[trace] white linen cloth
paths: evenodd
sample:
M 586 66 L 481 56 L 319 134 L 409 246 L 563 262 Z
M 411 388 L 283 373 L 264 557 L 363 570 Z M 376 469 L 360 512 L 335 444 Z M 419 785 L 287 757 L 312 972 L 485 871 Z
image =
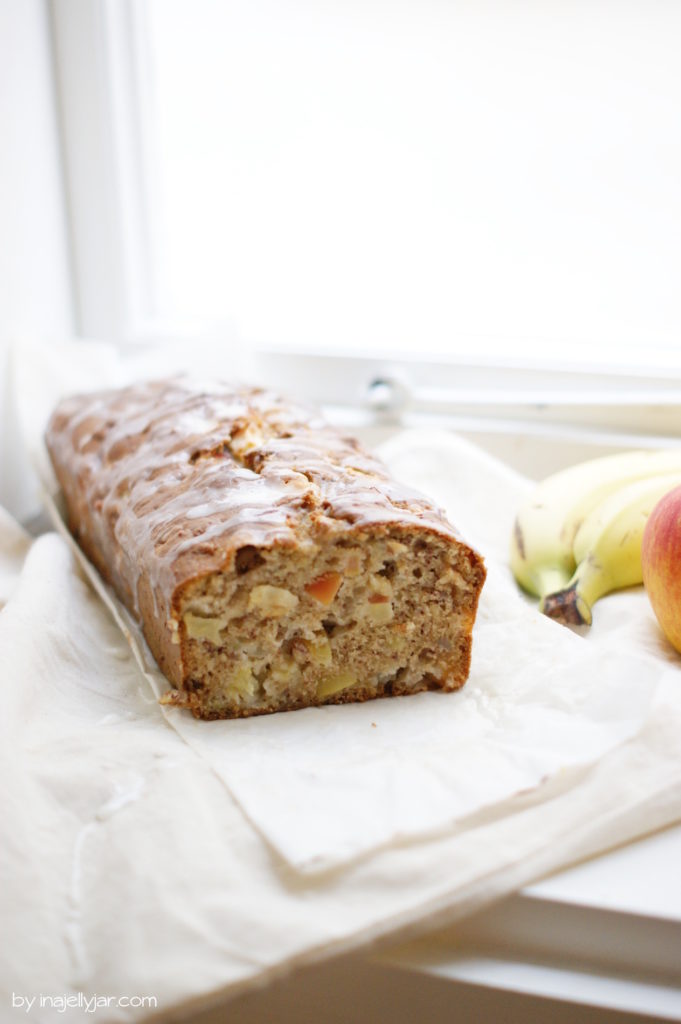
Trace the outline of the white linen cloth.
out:
M 486 557 L 489 573 L 475 633 L 472 678 L 458 695 L 427 694 L 357 706 L 332 707 L 235 722 L 197 723 L 187 713 L 158 706 L 153 690 L 165 685 L 133 630 L 128 640 L 86 578 L 69 541 L 55 532 L 31 542 L 7 516 L 0 524 L 0 659 L 4 701 L 0 720 L 3 810 L 1 918 L 8 946 L 0 968 L 4 1006 L 14 994 L 152 994 L 163 1016 L 223 996 L 299 964 L 407 927 L 429 927 L 473 910 L 546 872 L 681 818 L 681 676 L 678 656 L 663 642 L 642 591 L 613 596 L 600 604 L 588 641 L 539 616 L 518 593 L 504 562 L 509 523 L 528 482 L 451 435 L 418 433 L 397 437 L 383 452 L 396 474 L 436 496 Z M 149 1010 L 98 1009 L 98 1020 L 141 1020 Z M 83 1009 L 71 1008 L 42 1019 L 83 1020 Z

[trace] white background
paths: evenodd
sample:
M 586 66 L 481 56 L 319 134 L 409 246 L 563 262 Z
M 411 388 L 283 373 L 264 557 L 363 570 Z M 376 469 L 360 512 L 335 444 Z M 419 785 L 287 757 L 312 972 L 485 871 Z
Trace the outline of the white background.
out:
M 416 0 L 148 0 L 156 89 L 162 217 L 163 312 L 175 317 L 230 321 L 244 338 L 263 344 L 360 351 L 375 349 L 441 353 L 508 352 L 623 360 L 681 348 L 681 5 L 670 2 L 539 2 Z

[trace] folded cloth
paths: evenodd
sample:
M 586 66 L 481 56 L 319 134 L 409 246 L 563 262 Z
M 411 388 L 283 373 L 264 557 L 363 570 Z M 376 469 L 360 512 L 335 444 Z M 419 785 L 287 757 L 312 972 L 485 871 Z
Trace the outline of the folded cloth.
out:
M 472 678 L 458 695 L 429 694 L 359 706 L 315 709 L 249 721 L 204 723 L 158 705 L 153 688 L 163 684 L 135 630 L 121 617 L 125 633 L 92 587 L 68 540 L 52 532 L 30 544 L 12 522 L 0 517 L 0 575 L 7 601 L 0 615 L 0 653 L 4 695 L 0 750 L 3 771 L 2 914 L 8 952 L 0 966 L 1 998 L 11 1001 L 12 993 L 115 998 L 97 1011 L 100 1021 L 144 1019 L 150 1006 L 117 1006 L 119 996 L 151 996 L 162 1016 L 231 994 L 293 966 L 411 928 L 428 928 L 463 915 L 558 867 L 678 819 L 681 805 L 681 695 L 678 662 L 664 646 L 642 592 L 612 596 L 619 625 L 614 645 L 604 629 L 585 640 L 540 617 L 518 593 L 503 562 L 509 516 L 528 482 L 450 434 L 402 434 L 384 453 L 395 472 L 434 495 L 486 556 L 490 574 L 475 633 Z

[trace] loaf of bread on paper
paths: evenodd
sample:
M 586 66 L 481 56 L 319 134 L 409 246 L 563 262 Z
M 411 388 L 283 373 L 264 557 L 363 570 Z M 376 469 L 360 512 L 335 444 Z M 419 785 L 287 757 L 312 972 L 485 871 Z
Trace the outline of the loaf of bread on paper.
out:
M 434 690 L 455 690 L 464 684 L 470 667 L 471 634 L 485 571 L 481 557 L 468 546 L 431 501 L 392 480 L 382 464 L 316 415 L 261 389 L 172 380 L 135 385 L 125 389 L 65 399 L 53 413 L 45 439 L 66 501 L 70 528 L 86 554 L 140 623 L 154 657 L 174 688 L 164 699 L 187 708 L 202 719 L 234 717 Z

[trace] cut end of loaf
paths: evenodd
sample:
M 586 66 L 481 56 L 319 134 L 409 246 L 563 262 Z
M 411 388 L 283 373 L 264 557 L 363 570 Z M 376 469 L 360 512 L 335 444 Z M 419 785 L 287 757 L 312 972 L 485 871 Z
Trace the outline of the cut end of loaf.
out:
M 180 646 L 183 686 L 167 695 L 165 702 L 189 708 L 196 717 L 207 719 L 249 716 L 330 703 L 352 702 L 429 690 L 457 690 L 466 680 L 470 665 L 470 635 L 485 572 L 481 559 L 470 549 L 429 531 L 402 531 L 397 526 L 341 538 L 320 547 L 312 543 L 300 547 L 240 548 L 230 568 L 190 582 L 179 594 L 175 607 L 176 641 Z

